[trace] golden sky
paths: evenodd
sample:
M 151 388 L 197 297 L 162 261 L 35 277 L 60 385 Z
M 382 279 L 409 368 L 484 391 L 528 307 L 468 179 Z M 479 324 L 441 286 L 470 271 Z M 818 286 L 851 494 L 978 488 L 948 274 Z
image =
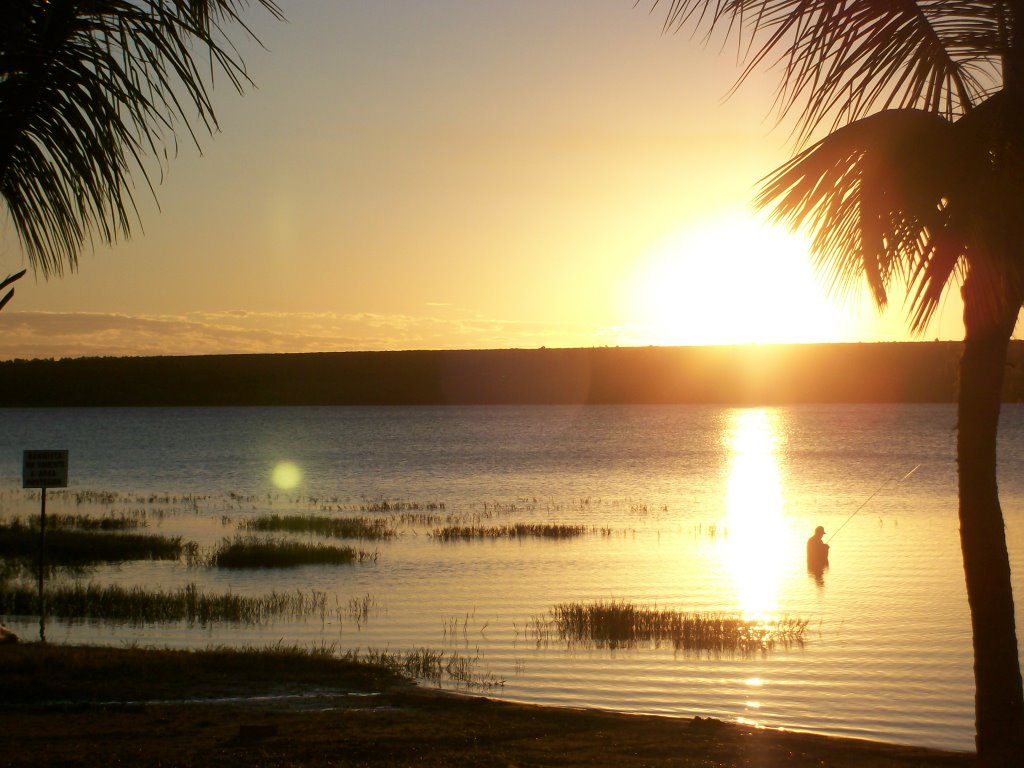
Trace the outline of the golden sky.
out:
M 900 295 L 886 315 L 878 317 L 866 298 L 830 304 L 814 280 L 801 239 L 757 222 L 748 206 L 757 180 L 785 160 L 793 148 L 787 124 L 775 127 L 772 72 L 749 82 L 734 97 L 725 98 L 738 73 L 735 48 L 661 32 L 662 17 L 628 0 L 413 0 L 282 3 L 289 22 L 281 24 L 254 10 L 252 23 L 266 47 L 241 46 L 257 88 L 239 98 L 222 79 L 214 92 L 223 132 L 203 141 L 202 157 L 183 137 L 158 189 L 159 211 L 140 180 L 137 192 L 142 220 L 131 240 L 83 254 L 78 272 L 47 281 L 27 276 L 0 317 L 0 357 L 514 347 L 905 340 Z M 924 338 L 961 339 L 960 309 L 955 295 Z M 24 266 L 18 243 L 6 222 L 0 231 L 0 276 Z

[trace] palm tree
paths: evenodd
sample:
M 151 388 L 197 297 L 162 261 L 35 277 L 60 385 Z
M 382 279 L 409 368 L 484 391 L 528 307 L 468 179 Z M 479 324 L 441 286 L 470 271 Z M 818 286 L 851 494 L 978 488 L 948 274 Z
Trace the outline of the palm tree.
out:
M 798 145 L 808 147 L 763 180 L 756 203 L 771 207 L 775 219 L 810 232 L 815 263 L 833 292 L 849 292 L 865 280 L 880 308 L 895 285 L 907 288 L 910 329 L 922 332 L 949 286 L 959 285 L 964 304 L 965 342 L 960 371 L 957 448 L 961 542 L 974 641 L 976 693 L 976 746 L 982 763 L 1014 766 L 1024 752 L 1024 707 L 1008 555 L 996 479 L 996 436 L 1007 347 L 1024 299 L 1024 2 L 979 2 L 956 0 L 670 0 L 666 27 L 722 31 L 739 38 L 749 54 L 740 82 L 761 64 L 775 64 L 782 73 L 776 101 L 782 118 L 795 114 Z
M 219 71 L 240 92 L 249 81 L 244 65 L 226 32 L 229 25 L 246 29 L 240 17 L 249 0 L 20 0 L 0 6 L 0 194 L 32 269 L 46 276 L 75 268 L 81 249 L 97 239 L 107 243 L 129 235 L 136 213 L 130 175 L 136 171 L 152 191 L 148 168 L 161 168 L 173 147 L 175 131 L 183 128 L 196 142 L 195 125 L 211 133 L 217 125 L 210 97 L 212 74 Z M 254 0 L 279 19 L 282 14 L 273 0 Z
M 1 291 L 25 275 L 26 270 L 23 269 L 18 272 L 9 275 L 2 281 L 0 281 L 0 291 Z M 15 291 L 14 288 L 10 288 L 0 299 L 0 309 L 2 309 L 13 297 Z

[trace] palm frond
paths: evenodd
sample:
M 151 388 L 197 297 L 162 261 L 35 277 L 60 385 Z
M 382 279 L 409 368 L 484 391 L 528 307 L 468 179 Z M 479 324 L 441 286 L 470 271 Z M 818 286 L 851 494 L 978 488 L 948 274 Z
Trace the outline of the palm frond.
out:
M 9 285 L 15 282 L 25 275 L 26 271 L 23 269 L 18 272 L 9 275 L 2 281 L 0 281 L 0 292 Z M 12 288 L 0 298 L 0 310 L 2 310 L 13 297 L 15 292 L 14 288 Z
M 887 290 L 896 278 L 909 282 L 926 273 L 927 265 L 938 254 L 944 258 L 953 255 L 951 270 L 966 251 L 966 235 L 951 226 L 948 199 L 957 196 L 959 170 L 946 162 L 956 139 L 950 121 L 925 111 L 904 109 L 884 111 L 844 126 L 801 153 L 764 179 L 756 201 L 759 206 L 771 206 L 771 217 L 793 228 L 809 230 L 815 266 L 833 294 L 848 294 L 856 290 L 864 276 L 879 307 L 887 303 Z M 933 291 L 919 291 L 919 301 L 932 302 Z
M 136 215 L 131 174 L 136 173 L 152 189 L 145 162 L 146 157 L 165 158 L 181 128 L 198 144 L 196 125 L 211 133 L 217 126 L 210 93 L 212 81 L 196 59 L 205 53 L 211 73 L 220 71 L 239 92 L 251 81 L 229 37 L 228 26 L 240 24 L 247 0 L 49 0 L 6 3 L 0 13 L 0 192 L 31 265 L 44 275 L 60 274 L 65 266 L 75 268 L 80 250 L 94 238 L 109 242 L 129 235 Z M 282 13 L 273 0 L 253 0 L 279 19 Z
M 957 238 L 967 242 L 966 258 L 953 263 L 949 242 L 936 235 L 934 248 L 928 260 L 917 265 L 912 276 L 918 290 L 913 300 L 918 312 L 912 317 L 912 327 L 922 329 L 933 312 L 943 287 L 953 278 L 963 287 L 970 281 L 972 310 L 976 314 L 974 327 L 1014 325 L 1024 294 L 1024 263 L 1020 251 L 1024 238 L 1024 161 L 1017 148 L 1018 137 L 1024 134 L 1024 117 L 1004 90 L 991 96 L 952 126 L 953 148 L 943 163 L 949 189 L 946 199 L 947 231 L 956 233 Z
M 953 119 L 965 113 L 1000 84 L 1000 58 L 1007 48 L 1007 31 L 998 3 L 961 0 L 669 0 L 666 25 L 675 30 L 698 27 L 719 28 L 745 39 L 750 54 L 737 86 L 763 65 L 777 66 L 782 74 L 776 102 L 781 118 L 797 111 L 797 142 L 804 143 L 821 127 L 834 129 L 880 110 L 917 108 Z

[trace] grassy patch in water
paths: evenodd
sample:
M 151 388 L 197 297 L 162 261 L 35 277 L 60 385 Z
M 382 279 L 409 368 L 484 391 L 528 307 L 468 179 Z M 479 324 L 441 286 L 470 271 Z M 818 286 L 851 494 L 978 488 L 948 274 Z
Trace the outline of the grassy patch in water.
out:
M 360 505 L 360 511 L 372 513 L 417 512 L 434 512 L 443 511 L 447 508 L 444 502 L 416 502 L 396 500 L 380 500 L 367 502 Z
M 397 534 L 389 521 L 381 518 L 358 517 L 354 518 L 339 518 L 320 515 L 285 515 L 271 514 L 240 522 L 239 526 L 243 529 L 264 532 L 312 533 L 337 538 L 373 540 L 384 540 L 394 538 Z
M 493 690 L 504 686 L 505 682 L 490 673 L 480 672 L 477 668 L 479 657 L 465 656 L 456 652 L 448 653 L 425 648 L 420 648 L 404 653 L 398 653 L 370 648 L 363 654 L 358 650 L 346 652 L 341 659 L 383 669 L 404 677 L 435 682 L 448 681 L 467 689 Z
M 381 608 L 377 601 L 369 594 L 360 598 L 352 597 L 348 602 L 344 610 L 346 615 L 350 618 L 356 621 L 358 626 L 362 626 L 363 623 L 367 622 L 371 615 L 377 615 L 381 612 Z
M 151 494 L 145 495 L 105 490 L 84 490 L 52 489 L 47 492 L 57 501 L 68 503 L 73 503 L 79 506 L 100 506 L 109 507 L 115 504 L 121 504 L 179 506 L 195 509 L 199 502 L 206 500 L 210 497 L 187 494 L 180 495 L 162 494 Z
M 766 652 L 779 644 L 786 646 L 803 643 L 808 620 L 784 617 L 766 621 L 745 619 L 741 616 L 711 613 L 689 613 L 636 605 L 627 601 L 597 602 L 591 603 L 562 603 L 551 609 L 550 620 L 535 620 L 534 629 L 539 641 L 552 631 L 563 641 L 603 648 L 626 648 L 648 645 L 658 647 L 669 643 L 674 650 L 716 653 L 741 653 Z
M 210 565 L 221 568 L 282 568 L 306 565 L 344 565 L 375 559 L 378 555 L 349 547 L 343 547 L 248 537 L 237 537 L 232 540 L 225 540 L 210 556 Z
M 144 510 L 134 510 L 129 512 L 111 513 L 105 514 L 99 517 L 77 514 L 59 514 L 47 516 L 47 530 L 56 529 L 75 529 L 87 531 L 121 531 L 147 527 L 146 515 Z
M 181 621 L 202 625 L 220 621 L 257 624 L 275 617 L 301 618 L 311 615 L 323 615 L 326 611 L 326 594 L 321 592 L 273 592 L 257 597 L 229 594 L 212 594 L 204 592 L 193 584 L 174 590 L 147 590 L 141 587 L 73 583 L 48 586 L 45 590 L 47 615 L 54 618 L 123 621 L 134 623 Z M 36 615 L 38 611 L 36 588 L 23 584 L 0 584 L 0 615 Z
M 52 565 L 78 566 L 107 562 L 120 562 L 151 559 L 174 560 L 181 556 L 183 549 L 181 538 L 141 534 L 128 534 L 104 531 L 86 531 L 64 527 L 59 521 L 56 528 L 47 529 L 45 540 L 45 559 Z M 39 543 L 39 525 L 30 525 L 16 519 L 8 524 L 0 524 L 0 551 L 8 558 L 24 561 L 35 561 L 38 555 Z
M 436 529 L 431 534 L 433 538 L 443 541 L 450 541 L 484 539 L 511 539 L 531 537 L 535 538 L 564 539 L 583 536 L 589 529 L 585 526 L 546 524 L 531 524 L 521 523 L 501 526 L 452 526 Z

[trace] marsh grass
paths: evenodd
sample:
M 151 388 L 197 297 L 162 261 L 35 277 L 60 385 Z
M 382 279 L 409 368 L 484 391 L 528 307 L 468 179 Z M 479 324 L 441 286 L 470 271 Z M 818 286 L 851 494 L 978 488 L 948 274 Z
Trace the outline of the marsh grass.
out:
M 429 527 L 427 526 L 437 525 L 452 517 L 451 515 L 443 516 L 439 514 L 424 512 L 402 512 L 397 517 L 397 521 L 404 525 Z
M 694 537 L 698 537 L 705 536 L 711 539 L 715 539 L 720 536 L 727 539 L 729 534 L 728 527 L 723 526 L 721 527 L 716 523 L 709 523 L 707 524 L 700 524 L 690 529 Z
M 441 541 L 451 541 L 489 539 L 544 538 L 551 539 L 566 539 L 582 536 L 590 530 L 585 526 L 571 525 L 517 523 L 509 525 L 495 526 L 452 526 L 436 529 L 431 533 L 432 537 Z
M 343 547 L 251 537 L 237 537 L 232 540 L 224 540 L 210 557 L 209 563 L 212 567 L 237 569 L 246 568 L 283 568 L 307 565 L 344 565 L 377 559 L 377 553 L 371 553 L 349 547 Z
M 131 530 L 147 527 L 146 514 L 144 510 L 133 510 L 128 512 L 110 513 L 98 517 L 87 515 L 76 514 L 72 515 L 64 514 L 48 515 L 47 520 L 47 529 L 74 529 L 86 531 L 118 531 Z
M 445 502 L 419 502 L 392 500 L 365 501 L 359 508 L 363 513 L 389 513 L 426 512 L 431 513 L 446 510 Z
M 360 626 L 367 621 L 371 615 L 377 615 L 381 612 L 381 608 L 377 601 L 369 593 L 364 596 L 359 598 L 355 597 L 351 598 L 346 605 L 344 610 L 344 614 L 357 622 Z
M 176 507 L 180 506 L 194 508 L 201 502 L 208 500 L 208 496 L 189 494 L 149 494 L 145 495 L 133 493 L 95 489 L 72 490 L 64 489 L 52 489 L 47 492 L 56 501 L 61 501 L 79 506 L 92 505 L 109 507 L 115 504 L 130 504 L 151 506 L 156 505 Z
M 250 531 L 267 532 L 311 533 L 334 538 L 372 540 L 387 540 L 397 536 L 397 532 L 388 520 L 381 518 L 358 517 L 354 518 L 339 518 L 320 515 L 285 515 L 271 514 L 257 517 L 253 519 L 241 521 L 239 527 Z
M 636 605 L 626 600 L 594 603 L 562 603 L 551 609 L 549 619 L 534 619 L 533 631 L 539 642 L 544 642 L 552 632 L 561 640 L 573 645 L 583 645 L 609 649 L 630 648 L 646 645 L 657 647 L 668 644 L 676 651 L 710 653 L 736 653 L 742 655 L 769 651 L 777 646 L 803 645 L 808 620 L 786 617 L 777 618 L 770 621 L 750 620 L 734 615 L 707 613 L 688 613 Z
M 193 584 L 174 590 L 146 590 L 141 587 L 71 583 L 46 587 L 45 594 L 47 615 L 55 618 L 121 621 L 137 624 L 152 622 L 185 621 L 203 626 L 220 621 L 258 625 L 272 618 L 303 618 L 313 615 L 326 616 L 326 594 L 318 591 L 273 592 L 257 597 L 206 593 Z M 36 588 L 23 584 L 0 584 L 0 615 L 36 615 L 38 610 Z
M 438 683 L 446 680 L 466 689 L 493 690 L 504 686 L 505 681 L 490 673 L 478 671 L 479 656 L 472 657 L 453 652 L 436 651 L 426 648 L 419 648 L 403 653 L 396 653 L 384 650 L 368 648 L 363 654 L 358 649 L 346 652 L 341 658 L 346 661 L 375 666 L 404 677 Z
M 124 497 L 120 493 L 112 491 L 96 490 L 80 490 L 74 491 L 65 490 L 61 491 L 49 491 L 58 498 L 62 497 L 68 500 L 74 501 L 78 505 L 88 504 L 103 505 L 110 505 L 121 501 Z
M 135 560 L 175 560 L 181 556 L 183 549 L 181 537 L 168 537 L 146 534 L 129 534 L 107 531 L 83 530 L 65 527 L 59 522 L 52 530 L 48 527 L 45 538 L 46 561 L 52 566 L 67 566 L 74 567 L 99 563 L 125 562 Z M 38 556 L 39 542 L 39 525 L 24 523 L 18 519 L 6 524 L 0 524 L 0 550 L 6 558 L 34 562 Z

